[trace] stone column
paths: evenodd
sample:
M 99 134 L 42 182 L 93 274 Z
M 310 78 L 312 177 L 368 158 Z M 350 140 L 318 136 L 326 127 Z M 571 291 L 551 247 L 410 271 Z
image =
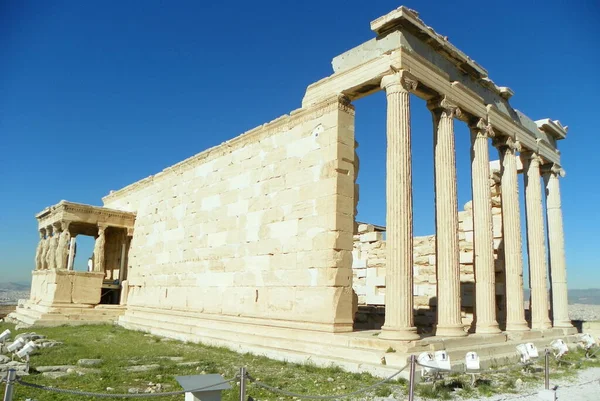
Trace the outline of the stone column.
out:
M 98 272 L 104 272 L 105 252 L 105 245 L 106 241 L 105 236 L 105 232 L 106 226 L 98 225 L 98 236 L 96 239 L 94 249 L 94 264 L 93 271 Z
M 49 241 L 48 248 L 46 255 L 47 269 L 56 269 L 56 252 L 58 244 L 58 230 L 52 226 L 48 226 L 47 231 L 51 237 L 49 237 Z
M 541 185 L 540 166 L 540 157 L 535 153 L 528 151 L 521 154 L 524 175 L 525 189 L 526 214 L 527 244 L 529 265 L 531 329 L 549 329 L 552 325 L 549 318 L 546 254 Z
M 384 76 L 380 86 L 386 90 L 387 105 L 386 220 L 387 231 L 386 244 L 387 253 L 385 323 L 379 338 L 398 340 L 414 340 L 420 338 L 416 331 L 413 320 L 413 243 L 411 145 L 410 106 L 410 90 L 416 89 L 417 81 L 405 72 Z
M 35 260 L 35 270 L 39 270 L 43 268 L 43 254 L 45 238 L 45 229 L 41 228 L 43 229 L 39 229 L 39 234 L 40 238 L 36 249 Z
M 495 285 L 495 272 L 493 243 L 492 208 L 490 185 L 490 172 L 489 161 L 488 138 L 493 136 L 493 131 L 485 119 L 478 119 L 470 123 L 472 146 L 471 154 L 472 192 L 474 239 L 475 303 L 475 325 L 476 333 L 499 333 L 500 331 L 496 318 Z
M 438 98 L 428 101 L 428 108 L 432 111 L 434 128 L 435 195 L 436 215 L 436 260 L 437 282 L 437 320 L 436 335 L 453 337 L 466 335 L 461 317 L 461 306 L 458 228 L 458 206 L 456 176 L 455 143 L 453 125 L 453 118 L 461 114 L 460 109 L 451 103 L 445 98 Z
M 74 262 L 76 254 L 76 236 L 71 236 L 68 251 L 68 255 L 67 270 L 73 270 L 74 266 Z
M 559 182 L 558 176 L 564 177 L 564 170 L 555 164 L 544 166 L 543 173 L 546 191 L 547 224 L 548 228 L 550 263 L 551 293 L 553 324 L 556 327 L 572 327 L 568 312 L 567 279 L 565 254 L 564 245 L 564 235 Z
M 494 144 L 498 149 L 501 162 L 501 202 L 505 264 L 506 325 L 506 331 L 522 331 L 529 330 L 524 314 L 523 273 L 522 244 L 520 211 L 516 153 L 520 148 L 520 144 L 507 136 L 494 138 Z

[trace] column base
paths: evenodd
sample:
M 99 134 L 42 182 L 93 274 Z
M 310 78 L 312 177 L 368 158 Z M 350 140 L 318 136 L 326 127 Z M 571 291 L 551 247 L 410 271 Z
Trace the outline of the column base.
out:
M 388 340 L 409 341 L 418 340 L 421 338 L 417 333 L 416 327 L 401 328 L 401 327 L 396 328 L 383 326 L 380 334 L 377 338 Z
M 529 331 L 530 329 L 526 321 L 522 321 L 524 322 L 507 323 L 505 331 L 510 332 L 525 331 Z
M 573 326 L 570 320 L 566 320 L 564 321 L 554 321 L 553 323 L 553 327 L 560 328 L 569 328 L 573 327 Z
M 497 323 L 478 325 L 476 322 L 475 327 L 475 333 L 480 334 L 496 334 L 501 333 L 501 331 Z
M 532 327 L 531 325 L 532 330 L 544 330 L 552 328 L 552 324 L 548 321 L 549 322 L 532 322 Z
M 460 337 L 467 336 L 468 333 L 464 330 L 464 326 L 462 324 L 458 325 L 453 325 L 439 326 L 441 325 L 436 326 L 435 336 L 441 337 L 439 336 L 447 337 Z

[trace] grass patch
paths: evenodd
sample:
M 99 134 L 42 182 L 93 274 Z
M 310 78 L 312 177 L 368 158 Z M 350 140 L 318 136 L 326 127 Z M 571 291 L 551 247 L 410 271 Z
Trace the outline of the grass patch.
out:
M 34 332 L 45 335 L 50 339 L 65 342 L 61 346 L 43 349 L 31 358 L 31 367 L 50 365 L 75 365 L 80 358 L 103 359 L 99 373 L 88 373 L 82 376 L 74 374 L 56 380 L 35 373 L 25 377 L 25 381 L 37 384 L 84 391 L 107 393 L 107 387 L 113 388 L 113 393 L 127 393 L 130 388 L 137 388 L 142 392 L 153 383 L 161 383 L 164 391 L 181 390 L 174 376 L 207 373 L 217 373 L 226 378 L 234 377 L 241 366 L 246 366 L 250 375 L 271 386 L 306 395 L 336 395 L 348 393 L 373 384 L 382 380 L 365 373 L 359 374 L 345 372 L 337 366 L 319 367 L 310 362 L 302 365 L 283 361 L 277 361 L 247 353 L 241 354 L 223 348 L 163 339 L 159 337 L 128 330 L 113 325 L 43 328 L 14 331 L 14 325 L 0 323 L 0 332 L 7 328 L 13 332 L 13 336 L 21 332 Z M 427 399 L 446 400 L 462 397 L 486 397 L 502 393 L 515 393 L 531 386 L 543 383 L 544 377 L 543 371 L 524 372 L 521 366 L 514 364 L 507 367 L 495 366 L 477 377 L 476 385 L 471 387 L 471 377 L 460 373 L 451 374 L 435 384 L 419 384 L 416 388 L 417 395 Z M 551 382 L 574 377 L 581 369 L 600 366 L 599 358 L 585 360 L 583 350 L 572 350 L 563 359 L 562 363 L 551 360 Z M 76 401 L 92 399 L 73 395 L 44 392 L 17 385 L 14 400 L 33 399 L 55 401 Z M 354 398 L 367 399 L 392 396 L 401 399 L 406 398 L 407 380 L 398 379 L 359 395 Z M 247 394 L 258 400 L 292 401 L 291 397 L 278 396 L 249 383 Z M 128 366 L 158 364 L 158 369 L 143 372 L 128 372 L 123 369 Z M 238 399 L 238 383 L 232 383 L 234 389 L 223 392 L 223 401 L 233 401 Z M 163 357 L 182 357 L 193 365 L 179 366 L 180 361 L 169 360 Z M 154 397 L 158 401 L 165 400 L 180 401 L 184 396 Z M 543 357 L 535 366 L 543 367 Z M 119 398 L 104 398 L 109 401 Z M 4 390 L 0 384 L 0 394 Z
M 181 389 L 174 377 L 182 375 L 192 375 L 204 373 L 217 373 L 228 379 L 235 376 L 241 366 L 246 366 L 250 375 L 269 385 L 302 394 L 319 395 L 345 394 L 373 384 L 381 380 L 366 373 L 359 374 L 346 372 L 336 366 L 320 367 L 310 363 L 302 365 L 274 360 L 250 354 L 240 354 L 224 348 L 176 341 L 165 341 L 159 337 L 110 325 L 44 328 L 14 330 L 14 325 L 0 323 L 0 332 L 9 328 L 14 336 L 19 333 L 32 331 L 47 336 L 50 340 L 63 341 L 64 345 L 42 349 L 31 357 L 31 367 L 54 365 L 75 365 L 80 358 L 103 359 L 99 374 L 88 373 L 82 376 L 75 374 L 56 379 L 52 379 L 33 372 L 22 380 L 33 383 L 61 388 L 103 393 L 107 393 L 107 387 L 111 387 L 113 393 L 128 393 L 129 388 L 137 388 L 142 392 L 152 383 L 161 383 L 164 387 L 162 391 L 177 391 Z M 46 392 L 17 385 L 14 400 L 33 399 L 55 401 L 80 401 L 93 398 Z M 363 394 L 369 397 L 406 393 L 406 380 L 397 380 Z M 291 397 L 279 397 L 249 383 L 247 394 L 255 399 L 268 400 L 291 400 Z M 234 381 L 232 390 L 222 392 L 224 401 L 233 401 L 239 399 L 239 386 Z M 159 368 L 144 372 L 128 372 L 123 369 L 128 366 L 158 364 Z M 180 361 L 173 361 L 160 357 L 183 357 L 185 362 L 194 362 L 194 366 L 179 366 Z M 152 400 L 182 400 L 183 395 L 167 397 L 153 397 Z M 106 400 L 123 400 L 119 398 L 102 398 Z M 5 389 L 0 384 L 0 394 Z

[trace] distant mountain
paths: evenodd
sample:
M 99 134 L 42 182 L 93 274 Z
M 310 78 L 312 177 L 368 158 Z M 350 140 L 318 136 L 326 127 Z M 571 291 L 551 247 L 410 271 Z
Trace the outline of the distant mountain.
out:
M 29 291 L 30 289 L 30 285 L 29 283 L 9 282 L 4 283 L 0 282 L 0 291 Z
M 569 304 L 581 304 L 600 305 L 600 289 L 573 289 L 568 291 Z
M 600 288 L 592 288 L 590 289 L 572 289 L 568 290 L 568 304 L 581 304 L 596 305 L 600 305 Z M 524 300 L 526 305 L 528 305 L 529 297 L 529 289 L 524 289 Z

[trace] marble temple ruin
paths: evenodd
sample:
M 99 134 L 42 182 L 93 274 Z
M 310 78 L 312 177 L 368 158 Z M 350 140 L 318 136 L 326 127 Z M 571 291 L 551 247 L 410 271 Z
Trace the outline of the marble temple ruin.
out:
M 332 59 L 333 74 L 308 86 L 300 108 L 104 197 L 102 208 L 63 201 L 37 214 L 40 239 L 35 258 L 31 298 L 22 302 L 11 317 L 25 325 L 75 324 L 114 321 L 125 327 L 189 341 L 199 341 L 291 360 L 336 363 L 348 369 L 378 372 L 404 364 L 407 353 L 436 349 L 460 350 L 468 344 L 478 349 L 483 359 L 514 354 L 514 342 L 524 338 L 542 343 L 574 333 L 567 311 L 566 269 L 559 181 L 564 175 L 556 142 L 566 137 L 567 128 L 551 118 L 534 121 L 510 106 L 511 89 L 495 85 L 485 69 L 424 23 L 416 11 L 401 7 L 371 22 L 376 37 Z M 384 90 L 387 98 L 386 227 L 356 222 L 358 164 L 355 147 L 353 100 Z M 412 95 L 425 99 L 433 118 L 435 178 L 435 236 L 413 237 L 410 106 Z M 471 157 L 472 201 L 458 212 L 456 158 Z M 94 257 L 88 272 L 73 271 L 76 238 L 82 234 L 95 237 Z M 455 152 L 454 122 L 465 122 L 471 130 L 471 155 Z M 528 248 L 530 315 L 525 315 L 522 243 Z M 489 143 L 498 151 L 499 161 L 490 160 Z M 524 188 L 519 188 L 518 174 L 524 174 Z M 520 206 L 519 191 L 524 191 L 526 201 Z M 526 219 L 522 222 L 520 210 L 524 207 Z

